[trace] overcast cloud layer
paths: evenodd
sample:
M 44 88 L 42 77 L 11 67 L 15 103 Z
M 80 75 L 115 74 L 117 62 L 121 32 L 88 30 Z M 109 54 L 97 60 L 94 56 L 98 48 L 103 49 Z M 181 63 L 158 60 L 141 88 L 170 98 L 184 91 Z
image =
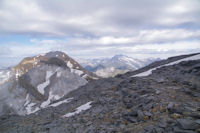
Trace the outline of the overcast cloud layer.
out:
M 9 61 L 12 63 L 26 56 L 35 55 L 39 53 L 44 53 L 53 50 L 61 50 L 73 57 L 86 58 L 109 57 L 118 54 L 125 54 L 136 58 L 157 57 L 165 58 L 174 55 L 191 53 L 200 51 L 200 0 L 165 0 L 167 1 L 158 0 L 75 0 L 0 0 L 0 65 L 10 64 Z

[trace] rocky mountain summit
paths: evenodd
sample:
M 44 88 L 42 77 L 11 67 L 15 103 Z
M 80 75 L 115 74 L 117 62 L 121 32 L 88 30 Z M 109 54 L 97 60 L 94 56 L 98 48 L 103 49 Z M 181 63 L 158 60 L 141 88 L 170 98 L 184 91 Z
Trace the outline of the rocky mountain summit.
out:
M 24 59 L 17 65 L 13 68 L 14 72 L 17 76 L 20 76 L 24 74 L 30 70 L 31 69 L 37 67 L 39 67 L 45 64 L 50 65 L 55 65 L 59 67 L 68 68 L 69 68 L 72 73 L 75 73 L 87 80 L 97 79 L 98 77 L 94 74 L 93 73 L 86 70 L 77 62 L 73 59 L 64 53 L 59 51 L 55 51 L 44 54 L 41 54 L 36 56 L 30 57 L 28 57 Z
M 49 104 L 48 106 L 28 115 L 7 114 L 0 117 L 0 132 L 10 133 L 14 133 L 18 132 L 23 133 L 53 133 L 57 132 L 62 133 L 125 133 L 200 133 L 200 53 L 196 54 L 184 55 L 169 58 L 166 60 L 158 61 L 138 70 L 119 75 L 113 78 L 106 78 L 92 81 L 68 93 L 61 98 Z

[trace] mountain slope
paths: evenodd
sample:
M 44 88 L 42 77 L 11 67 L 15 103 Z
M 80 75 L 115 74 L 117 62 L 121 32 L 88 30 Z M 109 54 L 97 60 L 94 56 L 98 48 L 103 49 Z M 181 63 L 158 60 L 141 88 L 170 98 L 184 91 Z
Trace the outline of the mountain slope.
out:
M 160 133 L 198 133 L 200 128 L 200 78 L 200 54 L 193 54 L 191 55 L 183 55 L 156 62 L 138 70 L 120 75 L 114 78 L 106 78 L 93 81 L 70 92 L 61 99 L 53 102 L 48 107 L 26 116 L 6 115 L 0 117 L 0 132 L 43 132 L 47 133 L 52 132 L 57 132 L 61 133 L 70 132 L 86 133 L 91 132 L 110 132 L 145 133 L 151 132 Z M 141 73 L 151 71 L 146 74 Z
M 50 105 L 52 102 L 57 100 L 61 98 L 66 94 L 73 90 L 77 89 L 79 87 L 84 85 L 90 81 L 98 78 L 96 75 L 89 72 L 84 69 L 75 61 L 64 53 L 56 51 L 57 52 L 50 52 L 44 55 L 35 56 L 26 58 L 23 60 L 16 66 L 11 70 L 4 70 L 0 71 L 0 76 L 1 80 L 0 85 L 0 96 L 1 94 L 0 103 L 0 115 L 3 114 L 16 113 L 21 115 L 30 114 L 35 112 Z

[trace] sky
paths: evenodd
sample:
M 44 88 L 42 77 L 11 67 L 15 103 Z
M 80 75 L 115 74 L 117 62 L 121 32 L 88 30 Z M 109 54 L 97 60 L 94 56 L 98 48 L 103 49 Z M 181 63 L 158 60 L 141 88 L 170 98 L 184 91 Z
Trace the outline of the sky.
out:
M 22 58 L 52 51 L 62 51 L 74 58 L 104 58 L 113 56 L 117 54 L 122 54 L 137 58 L 143 58 L 154 57 L 165 58 L 176 55 L 200 52 L 200 0 L 0 0 L 0 66 L 7 66 L 12 65 L 20 61 Z

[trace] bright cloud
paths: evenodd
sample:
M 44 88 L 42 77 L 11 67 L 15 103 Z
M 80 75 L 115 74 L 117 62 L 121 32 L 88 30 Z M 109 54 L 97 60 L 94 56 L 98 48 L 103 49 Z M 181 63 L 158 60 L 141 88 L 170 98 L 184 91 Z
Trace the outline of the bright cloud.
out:
M 83 57 L 88 58 L 93 57 L 112 56 L 119 53 L 126 54 L 130 56 L 145 57 L 153 56 L 166 57 L 178 54 L 190 53 L 195 52 L 199 52 L 200 40 L 200 0 L 170 0 L 166 1 L 148 0 L 149 1 L 143 0 L 138 1 L 134 0 L 100 0 L 102 1 L 84 0 L 69 1 L 61 0 L 14 0 L 10 1 L 6 0 L 0 0 L 0 46 L 1 50 L 0 55 L 0 60 L 6 60 L 9 58 L 22 58 L 28 56 L 47 52 L 53 50 L 61 50 L 73 57 Z M 23 36 L 21 40 L 16 39 L 18 35 Z M 5 37 L 10 38 L 5 41 Z

